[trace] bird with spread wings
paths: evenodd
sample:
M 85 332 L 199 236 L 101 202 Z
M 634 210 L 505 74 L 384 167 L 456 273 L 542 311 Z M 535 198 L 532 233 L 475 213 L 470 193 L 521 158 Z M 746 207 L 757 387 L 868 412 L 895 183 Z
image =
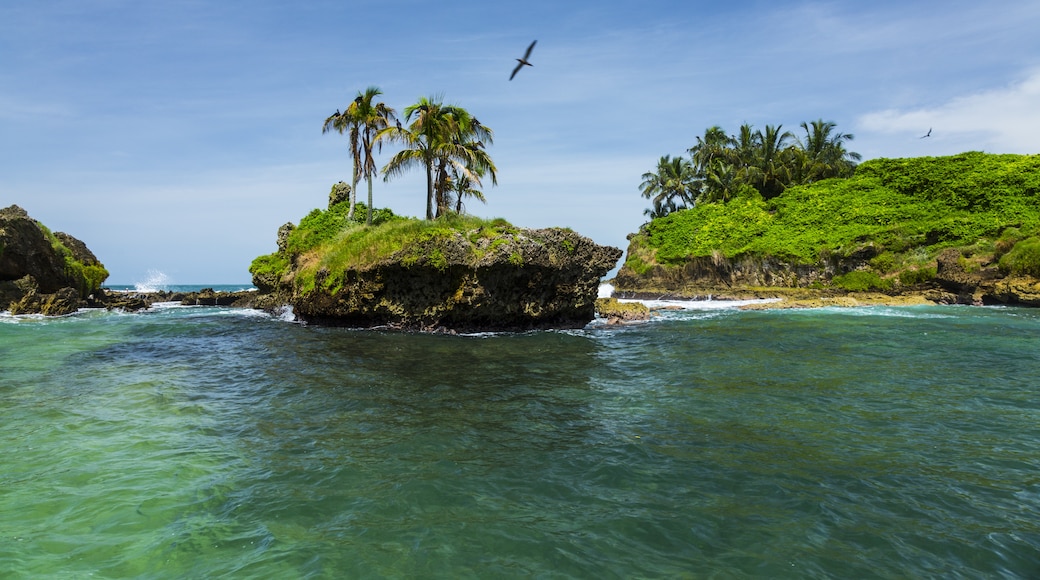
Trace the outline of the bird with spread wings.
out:
M 537 39 L 530 44 L 525 53 L 523 57 L 516 59 L 518 63 L 512 73 L 509 80 L 512 80 L 521 69 L 524 66 L 533 66 L 528 60 L 535 45 L 537 41 Z

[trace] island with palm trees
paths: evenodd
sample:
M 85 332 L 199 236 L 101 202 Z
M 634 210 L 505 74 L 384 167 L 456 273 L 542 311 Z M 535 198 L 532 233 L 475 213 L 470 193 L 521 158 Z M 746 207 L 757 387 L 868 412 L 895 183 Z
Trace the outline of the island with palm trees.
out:
M 307 322 L 332 325 L 454 331 L 521 330 L 540 328 L 581 328 L 594 318 L 600 279 L 618 263 L 622 250 L 600 245 L 566 228 L 520 229 L 501 219 L 485 220 L 465 214 L 465 199 L 486 200 L 481 189 L 486 181 L 497 184 L 497 169 L 487 149 L 493 143 L 494 131 L 464 108 L 444 103 L 440 97 L 423 97 L 403 110 L 403 120 L 392 107 L 376 100 L 382 92 L 375 86 L 358 92 L 354 100 L 325 119 L 322 130 L 348 136 L 352 166 L 351 183 L 333 184 L 327 209 L 315 209 L 296 224 L 288 223 L 278 231 L 278 252 L 254 259 L 250 269 L 259 292 L 253 305 L 271 309 L 289 305 L 297 317 Z M 373 181 L 378 173 L 389 180 L 411 170 L 422 170 L 426 176 L 426 219 L 400 217 L 388 208 L 376 208 L 373 201 Z M 402 146 L 379 171 L 375 155 L 384 144 Z M 356 192 L 361 179 L 366 180 L 367 203 L 357 201 Z
M 1040 305 L 1040 155 L 1001 155 L 972 152 L 946 157 L 860 160 L 860 156 L 845 149 L 854 136 L 836 131 L 835 123 L 819 120 L 801 124 L 802 137 L 770 125 L 763 131 L 744 124 L 734 136 L 717 126 L 707 129 L 683 157 L 662 156 L 655 169 L 644 174 L 640 192 L 652 203 L 645 213 L 650 219 L 630 239 L 625 261 L 613 282 L 618 296 L 747 298 L 787 297 L 781 305 L 849 304 L 924 300 L 943 303 Z

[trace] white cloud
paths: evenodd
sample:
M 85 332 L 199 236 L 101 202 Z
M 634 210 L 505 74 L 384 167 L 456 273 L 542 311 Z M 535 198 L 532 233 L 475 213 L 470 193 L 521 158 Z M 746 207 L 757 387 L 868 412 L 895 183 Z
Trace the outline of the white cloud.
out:
M 859 124 L 865 131 L 888 134 L 923 135 L 929 128 L 933 128 L 932 139 L 942 141 L 949 153 L 971 150 L 981 150 L 996 153 L 1040 154 L 1040 68 L 1027 74 L 1023 79 L 1004 87 L 953 98 L 935 106 L 908 110 L 892 109 L 872 112 L 860 117 Z

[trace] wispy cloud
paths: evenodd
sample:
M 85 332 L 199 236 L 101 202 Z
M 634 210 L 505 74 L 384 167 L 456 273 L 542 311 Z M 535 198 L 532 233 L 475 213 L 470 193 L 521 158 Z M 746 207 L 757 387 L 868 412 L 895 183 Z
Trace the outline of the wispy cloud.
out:
M 944 141 L 949 152 L 959 152 L 958 147 L 1002 153 L 1040 153 L 1040 69 L 1035 69 L 1018 81 L 1008 86 L 953 98 L 935 106 L 910 109 L 889 109 L 865 114 L 859 120 L 859 125 L 868 131 L 888 134 L 923 135 L 929 128 L 933 129 L 932 139 Z

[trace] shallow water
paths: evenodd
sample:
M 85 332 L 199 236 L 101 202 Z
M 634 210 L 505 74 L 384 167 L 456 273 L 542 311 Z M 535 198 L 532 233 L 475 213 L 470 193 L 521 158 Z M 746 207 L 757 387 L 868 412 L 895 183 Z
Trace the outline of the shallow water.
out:
M 1003 308 L 913 307 L 744 312 L 731 309 L 671 311 L 648 324 L 613 329 L 594 325 L 583 331 L 469 336 L 440 336 L 307 327 L 248 310 L 166 306 L 138 314 L 87 312 L 60 319 L 0 318 L 0 568 L 8 578 L 164 578 L 487 577 L 606 578 L 657 577 L 772 578 L 1038 577 L 1040 565 L 1040 311 Z

